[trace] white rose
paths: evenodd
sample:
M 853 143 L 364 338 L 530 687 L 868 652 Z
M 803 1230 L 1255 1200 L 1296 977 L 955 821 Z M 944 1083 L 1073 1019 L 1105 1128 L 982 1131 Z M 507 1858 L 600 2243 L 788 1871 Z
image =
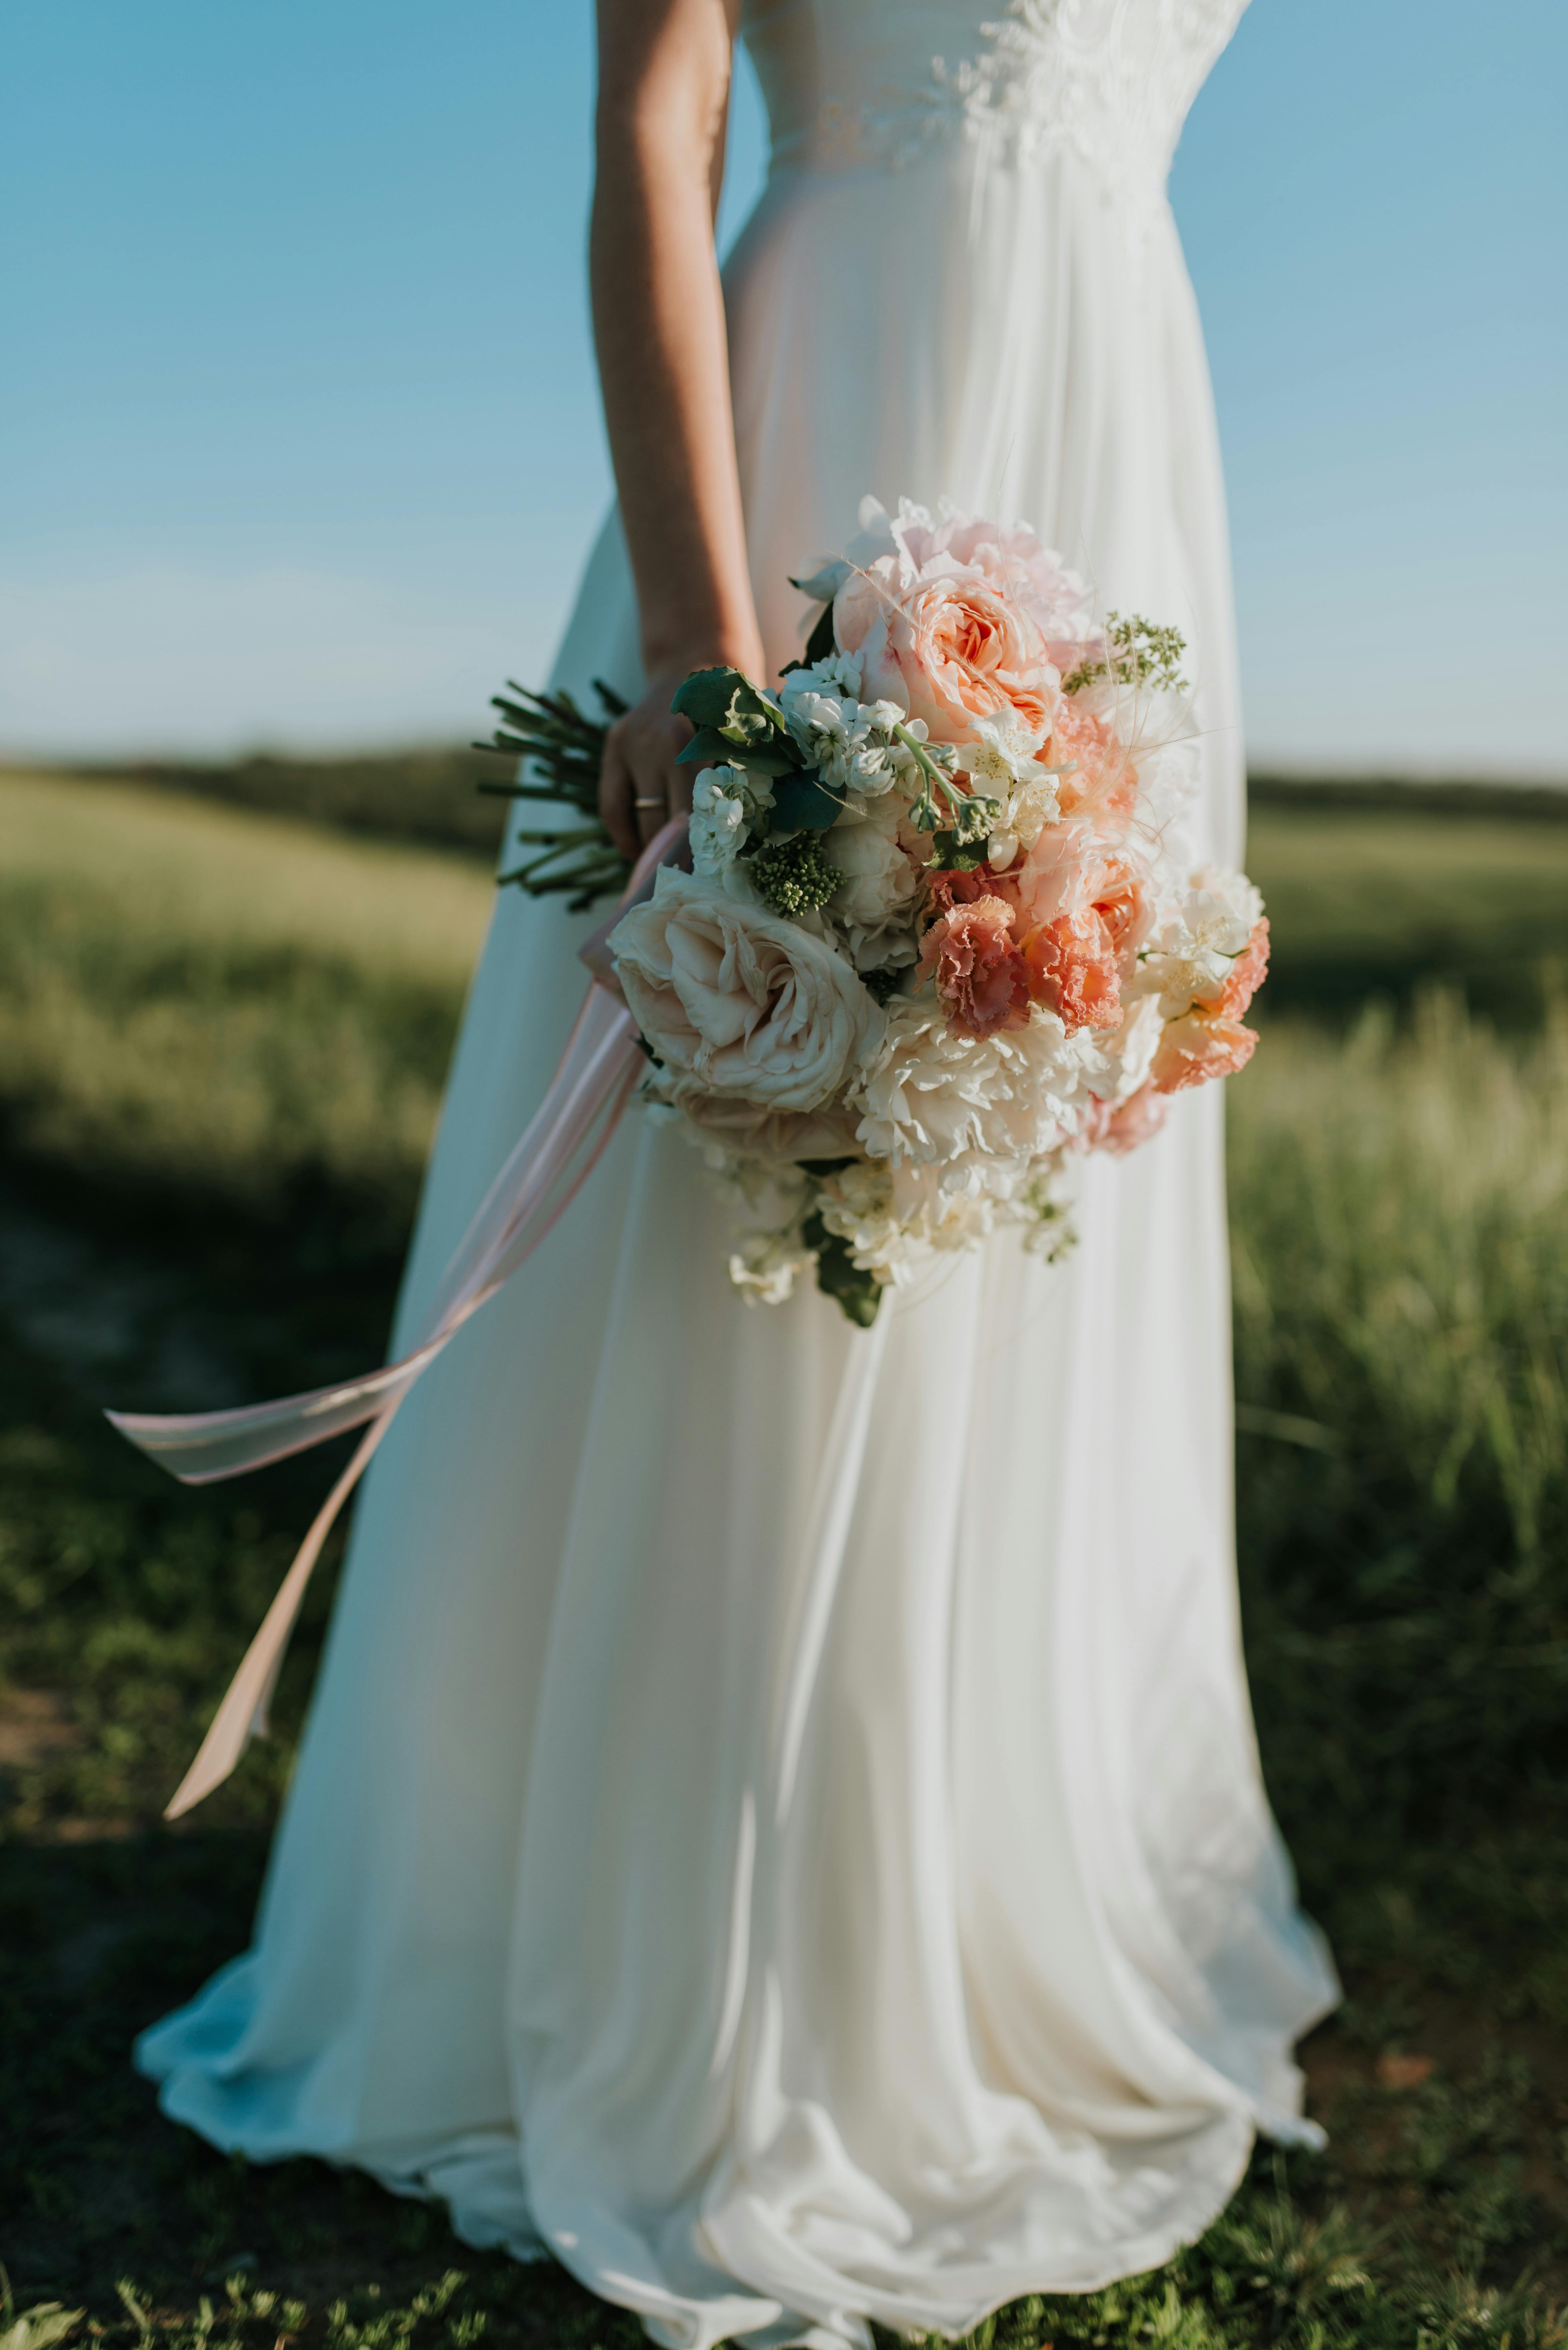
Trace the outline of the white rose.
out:
M 826 906 L 830 917 L 845 937 L 856 967 L 860 970 L 912 962 L 917 952 L 912 929 L 921 878 L 899 843 L 898 835 L 902 808 L 898 801 L 885 796 L 869 804 L 851 804 L 825 838 L 825 852 L 845 878 Z
M 801 926 L 718 893 L 696 877 L 667 866 L 660 869 L 652 899 L 627 913 L 607 941 L 624 993 L 639 1029 L 666 1069 L 665 1090 L 682 1107 L 693 1097 L 713 1095 L 753 1101 L 771 1109 L 806 1111 L 824 1107 L 844 1082 L 880 1028 L 881 1014 L 846 960 Z

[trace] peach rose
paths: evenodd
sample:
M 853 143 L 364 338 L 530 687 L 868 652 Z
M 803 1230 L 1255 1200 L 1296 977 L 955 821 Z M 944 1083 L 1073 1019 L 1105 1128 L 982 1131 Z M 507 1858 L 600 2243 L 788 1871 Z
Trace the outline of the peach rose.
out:
M 1103 916 L 1093 908 L 1061 913 L 1030 931 L 1021 943 L 1032 998 L 1058 1015 L 1070 1035 L 1084 1026 L 1116 1027 L 1121 1019 L 1120 980 L 1111 931 Z
M 1016 713 L 1033 748 L 1049 733 L 1060 701 L 1060 675 L 1051 662 L 1040 626 L 1027 611 L 976 567 L 958 566 L 940 556 L 910 583 L 901 583 L 898 564 L 890 556 L 848 575 L 834 599 L 834 625 L 840 650 L 863 657 L 863 698 L 899 702 L 940 740 L 959 743 L 973 739 L 974 721 Z
M 1000 897 L 985 896 L 952 905 L 925 934 L 919 966 L 922 973 L 935 972 L 937 989 L 954 1031 L 976 1038 L 1028 1024 L 1030 1004 L 1027 973 L 1012 935 L 1011 909 Z
M 1216 1008 L 1199 1007 L 1166 1024 L 1153 1064 L 1152 1081 L 1157 1093 L 1169 1095 L 1232 1074 L 1247 1064 L 1259 1040 L 1257 1034 Z
M 1053 665 L 1064 672 L 1086 659 L 1104 659 L 1106 649 L 1103 634 L 1093 623 L 1093 595 L 1085 583 L 1025 525 L 973 516 L 944 504 L 938 516 L 905 499 L 891 518 L 875 499 L 867 499 L 859 509 L 862 534 L 848 551 L 857 561 L 866 565 L 892 551 L 898 556 L 901 579 L 930 575 L 942 563 L 978 572 L 1029 614 L 1041 628 Z

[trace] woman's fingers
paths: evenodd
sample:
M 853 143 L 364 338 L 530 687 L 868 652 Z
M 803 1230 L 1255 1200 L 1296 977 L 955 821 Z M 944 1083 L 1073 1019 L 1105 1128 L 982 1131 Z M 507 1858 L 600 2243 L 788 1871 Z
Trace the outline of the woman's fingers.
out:
M 599 811 L 612 839 L 624 856 L 633 860 L 640 847 L 652 839 L 672 813 L 689 810 L 691 804 L 691 772 L 680 764 L 680 752 L 691 732 L 689 722 L 670 713 L 669 683 L 661 682 L 607 730 L 599 788 Z
M 627 754 L 626 720 L 617 720 L 607 730 L 600 776 L 598 799 L 600 816 L 617 848 L 630 860 L 634 860 L 640 842 L 631 806 L 635 787 Z

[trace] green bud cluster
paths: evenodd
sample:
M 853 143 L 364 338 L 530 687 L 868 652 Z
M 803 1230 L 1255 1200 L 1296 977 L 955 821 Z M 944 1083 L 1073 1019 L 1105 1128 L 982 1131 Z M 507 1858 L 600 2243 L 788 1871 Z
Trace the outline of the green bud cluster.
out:
M 826 859 L 817 834 L 803 831 L 786 840 L 763 846 L 751 860 L 751 872 L 760 895 L 774 912 L 796 920 L 827 901 L 844 880 L 845 875 Z
M 1106 633 L 1112 654 L 1108 661 L 1082 663 L 1064 679 L 1064 690 L 1072 694 L 1107 674 L 1125 685 L 1138 686 L 1153 682 L 1172 691 L 1186 691 L 1180 663 L 1186 646 L 1184 638 L 1174 628 L 1161 627 L 1137 614 L 1124 616 L 1114 611 L 1108 615 Z

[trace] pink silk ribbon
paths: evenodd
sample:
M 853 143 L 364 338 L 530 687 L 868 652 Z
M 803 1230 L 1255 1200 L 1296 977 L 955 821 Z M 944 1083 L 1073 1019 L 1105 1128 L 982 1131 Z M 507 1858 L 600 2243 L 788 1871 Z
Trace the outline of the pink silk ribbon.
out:
M 680 853 L 688 821 L 681 816 L 669 823 L 642 851 L 615 914 L 580 951 L 594 976 L 541 1107 L 514 1148 L 447 1264 L 417 1343 L 402 1358 L 362 1378 L 250 1407 L 193 1415 L 158 1416 L 109 1412 L 107 1418 L 133 1444 L 186 1484 L 213 1482 L 280 1460 L 360 1425 L 366 1433 L 314 1520 L 165 1814 L 172 1820 L 195 1806 L 230 1774 L 253 1736 L 265 1735 L 268 1709 L 288 1638 L 327 1535 L 412 1386 L 471 1315 L 493 1296 L 545 1237 L 597 1164 L 634 1088 L 643 1059 L 634 1022 L 619 996 L 604 941 L 628 908 L 650 893 L 659 866 Z

